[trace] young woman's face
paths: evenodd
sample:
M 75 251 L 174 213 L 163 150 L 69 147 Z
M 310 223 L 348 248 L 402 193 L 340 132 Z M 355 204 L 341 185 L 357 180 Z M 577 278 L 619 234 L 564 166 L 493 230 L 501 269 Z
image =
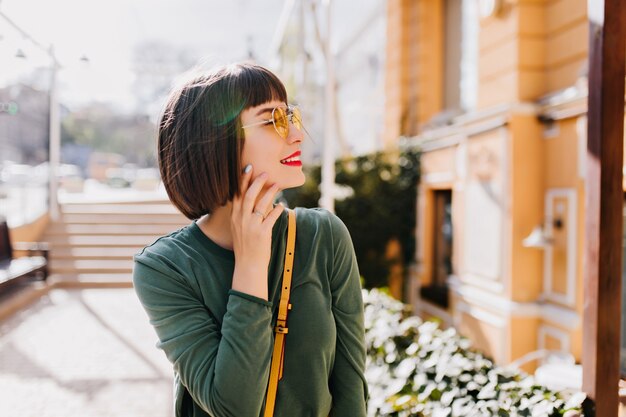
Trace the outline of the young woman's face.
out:
M 267 188 L 275 182 L 281 190 L 300 186 L 305 182 L 305 177 L 300 160 L 300 148 L 303 137 L 303 133 L 290 123 L 287 138 L 283 139 L 274 128 L 273 123 L 249 127 L 245 129 L 245 141 L 242 159 L 242 167 L 252 163 L 253 169 L 253 178 L 264 172 L 268 173 Z M 282 101 L 272 101 L 244 110 L 241 114 L 241 124 L 245 126 L 271 119 L 273 109 L 279 106 L 286 106 Z

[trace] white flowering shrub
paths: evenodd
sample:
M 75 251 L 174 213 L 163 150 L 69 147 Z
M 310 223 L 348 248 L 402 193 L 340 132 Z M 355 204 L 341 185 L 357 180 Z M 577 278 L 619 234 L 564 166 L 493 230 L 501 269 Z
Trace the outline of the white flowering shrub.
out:
M 585 397 L 585 393 L 556 392 L 536 384 L 533 377 L 522 372 L 497 366 L 490 360 L 472 348 L 469 340 L 460 336 L 453 328 L 442 330 L 437 323 L 428 321 L 409 315 L 405 305 L 376 289 L 363 290 L 365 309 L 365 323 L 367 354 L 366 377 L 369 387 L 368 416 L 399 417 L 476 417 L 495 416 L 500 417 L 529 416 L 534 417 L 583 416 L 581 405 Z

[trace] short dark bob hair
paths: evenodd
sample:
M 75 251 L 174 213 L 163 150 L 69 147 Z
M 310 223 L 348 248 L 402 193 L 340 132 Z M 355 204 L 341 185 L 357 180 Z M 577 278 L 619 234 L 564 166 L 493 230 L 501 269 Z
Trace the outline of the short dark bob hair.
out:
M 171 91 L 159 123 L 158 136 L 158 158 L 161 177 L 170 200 L 187 218 L 194 220 L 225 204 L 240 194 L 240 182 L 243 169 L 241 159 L 245 140 L 240 118 L 242 111 L 273 100 L 287 102 L 287 94 L 284 85 L 272 72 L 258 65 L 247 63 L 237 63 L 219 67 L 207 72 L 196 74 Z

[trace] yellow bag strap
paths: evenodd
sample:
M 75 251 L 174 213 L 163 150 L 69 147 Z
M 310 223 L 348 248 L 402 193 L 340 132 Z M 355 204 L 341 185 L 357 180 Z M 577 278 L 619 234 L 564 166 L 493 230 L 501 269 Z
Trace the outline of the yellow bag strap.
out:
M 264 417 L 273 417 L 278 382 L 282 378 L 283 370 L 284 352 L 285 336 L 288 332 L 287 321 L 288 310 L 292 308 L 289 300 L 295 249 L 296 227 L 296 216 L 294 210 L 288 210 L 288 232 L 284 266 L 280 301 L 276 326 L 274 330 L 275 334 L 274 345 L 270 369 L 270 374 L 265 407 Z

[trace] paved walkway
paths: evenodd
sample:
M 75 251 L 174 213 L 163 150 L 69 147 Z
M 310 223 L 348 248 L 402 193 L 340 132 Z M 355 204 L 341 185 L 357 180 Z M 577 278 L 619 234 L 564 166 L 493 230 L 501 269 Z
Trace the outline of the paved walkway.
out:
M 94 289 L 72 290 L 55 289 L 28 308 L 0 323 L 0 416 L 41 417 L 172 417 L 172 398 L 171 367 L 162 351 L 155 349 L 156 336 L 132 289 Z

